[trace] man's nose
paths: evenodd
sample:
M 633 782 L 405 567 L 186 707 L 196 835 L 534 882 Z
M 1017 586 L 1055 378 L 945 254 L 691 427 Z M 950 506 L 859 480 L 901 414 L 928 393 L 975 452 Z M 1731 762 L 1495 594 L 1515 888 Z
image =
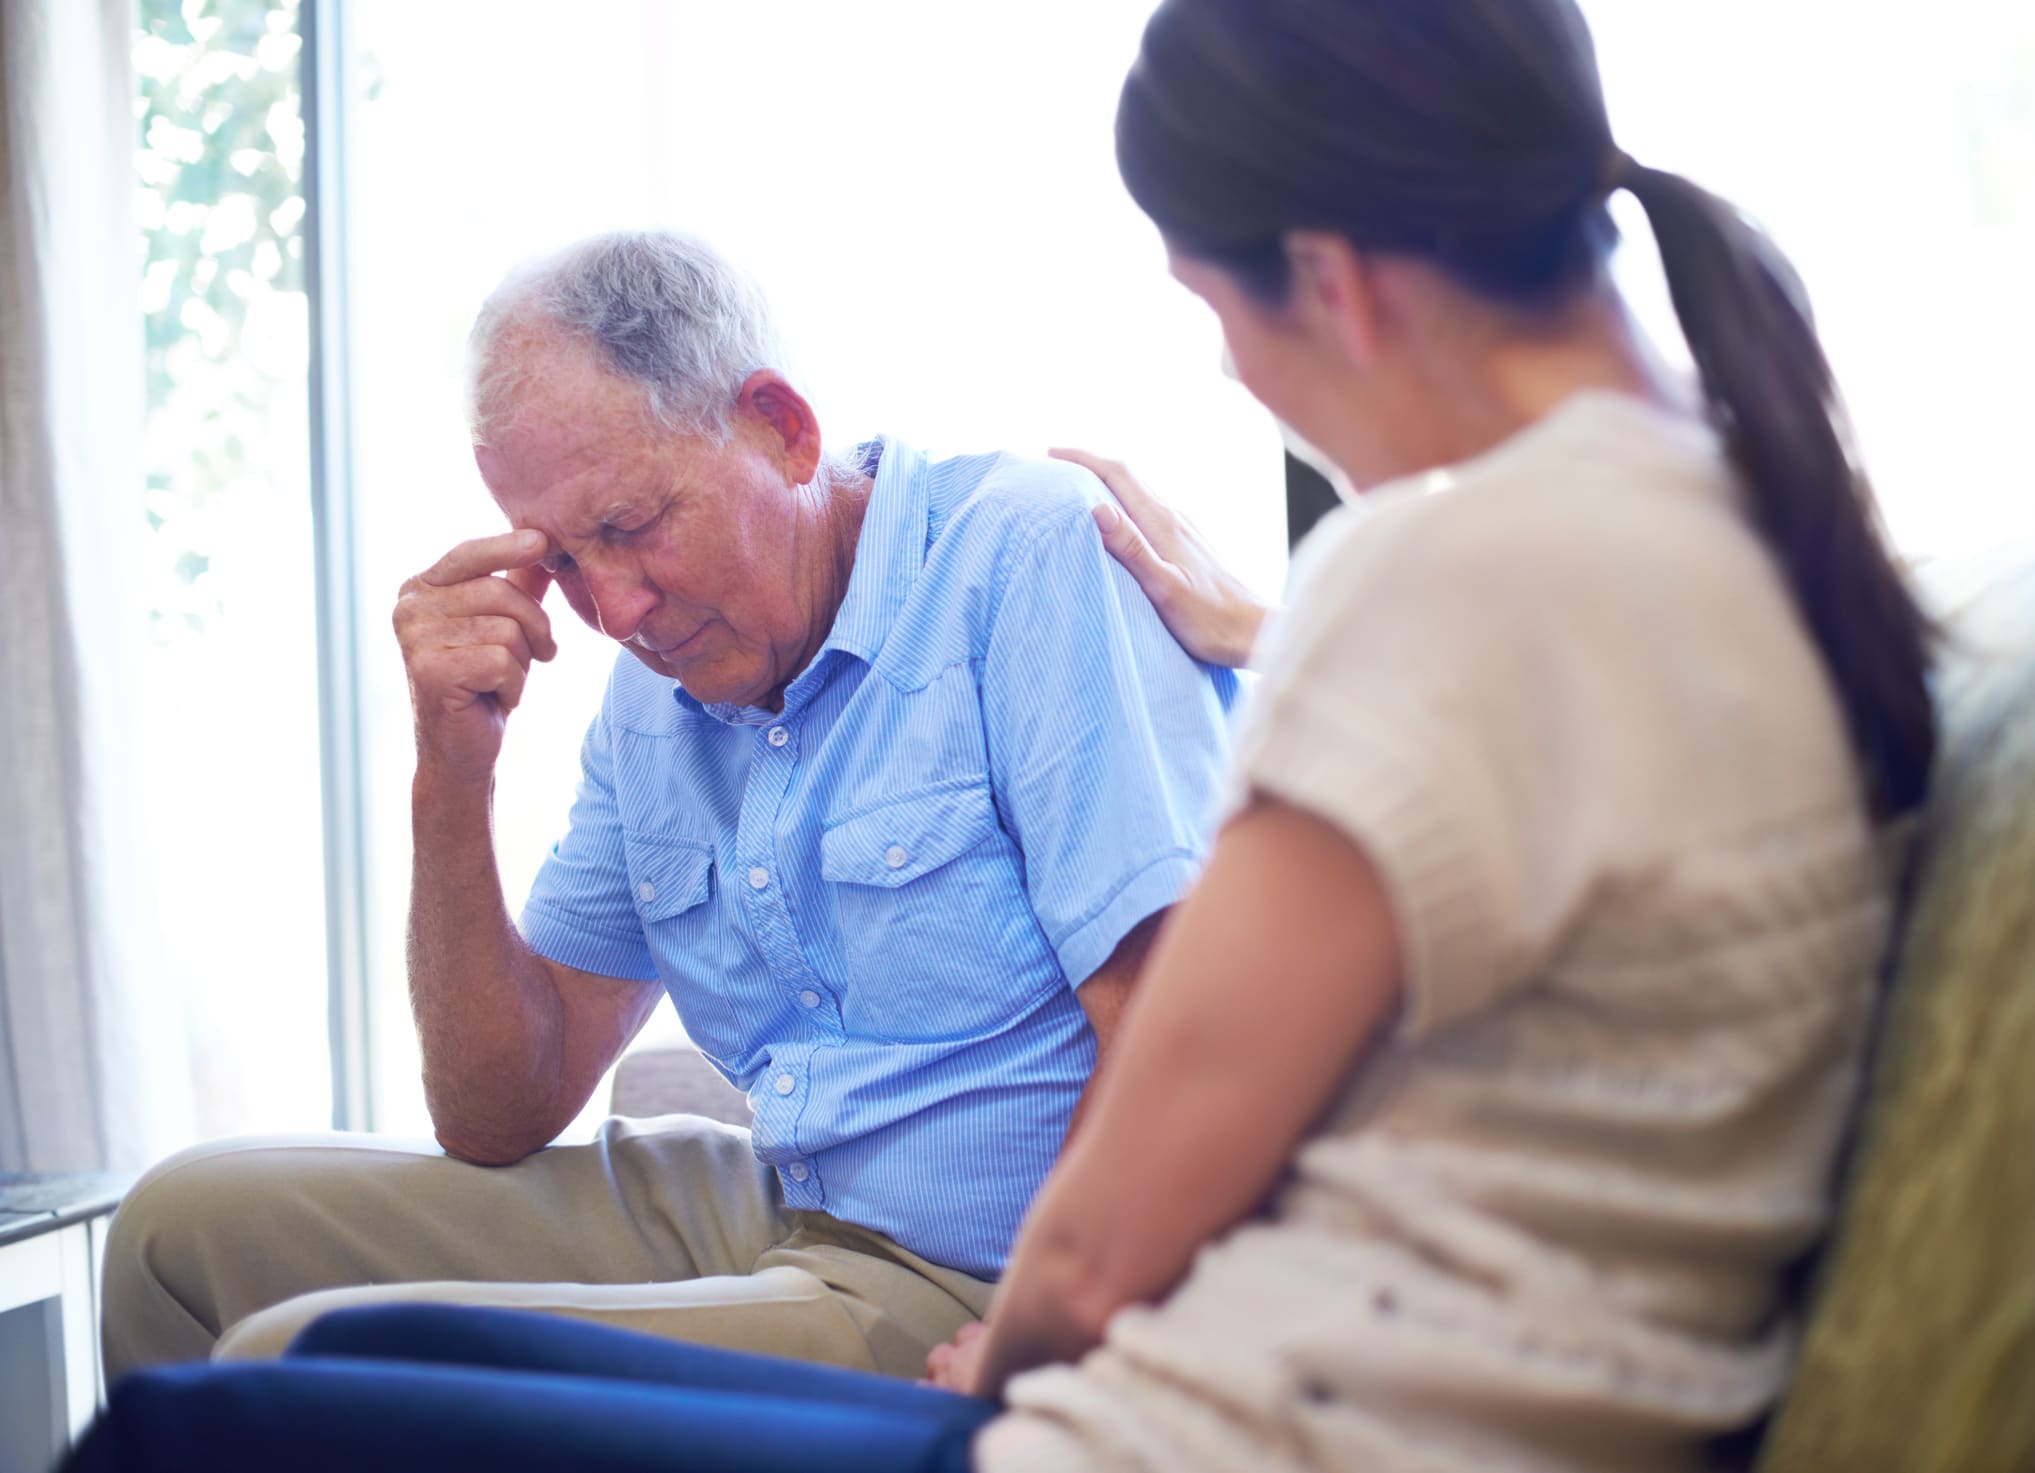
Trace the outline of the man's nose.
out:
M 604 634 L 617 641 L 627 641 L 639 630 L 643 622 L 660 602 L 660 596 L 635 567 L 608 565 L 590 567 L 582 563 L 582 570 L 599 627 Z

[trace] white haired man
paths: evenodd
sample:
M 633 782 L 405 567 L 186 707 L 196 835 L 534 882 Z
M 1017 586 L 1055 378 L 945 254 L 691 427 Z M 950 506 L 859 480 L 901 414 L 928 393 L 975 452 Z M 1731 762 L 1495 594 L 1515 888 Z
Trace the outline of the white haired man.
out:
M 344 1305 L 421 1299 L 538 1308 L 690 1340 L 915 1376 L 927 1351 L 982 1314 L 1024 1209 L 1058 1152 L 1162 914 L 1190 881 L 1202 853 L 1201 821 L 1222 769 L 1233 678 L 1190 661 L 1094 533 L 1098 483 L 1073 466 L 994 455 L 934 462 L 890 438 L 831 456 L 812 408 L 786 377 L 762 299 L 738 273 L 687 237 L 641 232 L 596 238 L 512 275 L 473 329 L 472 429 L 478 469 L 513 530 L 462 543 L 404 586 L 394 614 L 417 714 L 410 982 L 438 1151 L 363 1135 L 224 1142 L 174 1156 L 144 1178 L 115 1219 L 107 1252 L 104 1337 L 109 1374 L 168 1360 L 277 1353 L 316 1315 Z M 495 760 L 531 663 L 556 653 L 542 599 L 553 582 L 576 613 L 625 649 L 588 735 L 570 824 L 513 924 L 497 876 L 489 819 Z M 700 1048 L 755 1106 L 748 1133 L 688 1117 L 608 1122 L 592 1144 L 548 1148 L 666 993 Z

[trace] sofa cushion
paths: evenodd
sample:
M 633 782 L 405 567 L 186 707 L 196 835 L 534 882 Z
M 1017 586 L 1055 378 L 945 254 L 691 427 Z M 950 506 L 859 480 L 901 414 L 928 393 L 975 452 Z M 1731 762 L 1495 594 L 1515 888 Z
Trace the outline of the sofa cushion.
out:
M 747 1128 L 753 1116 L 746 1097 L 713 1068 L 695 1046 L 680 1037 L 631 1050 L 616 1064 L 609 1110 L 614 1114 L 639 1118 L 671 1114 L 691 1114 Z
M 2035 957 L 2035 558 L 1975 579 L 1969 566 L 1938 576 L 1938 601 L 1951 633 L 1938 695 L 1945 734 L 1915 884 L 1839 1225 L 1821 1268 L 1798 1371 L 1762 1449 L 1761 1473 L 1824 1473 L 1827 1469 L 1998 1470 L 2035 1468 Z

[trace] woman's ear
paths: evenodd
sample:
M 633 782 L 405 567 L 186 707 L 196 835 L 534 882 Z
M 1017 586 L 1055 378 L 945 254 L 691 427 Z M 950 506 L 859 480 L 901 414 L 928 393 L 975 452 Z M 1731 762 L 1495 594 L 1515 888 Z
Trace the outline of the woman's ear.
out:
M 1377 358 L 1379 309 L 1376 278 L 1369 262 L 1343 235 L 1320 231 L 1297 231 L 1286 234 L 1283 244 L 1293 281 L 1290 309 L 1312 336 L 1359 368 L 1369 368 Z

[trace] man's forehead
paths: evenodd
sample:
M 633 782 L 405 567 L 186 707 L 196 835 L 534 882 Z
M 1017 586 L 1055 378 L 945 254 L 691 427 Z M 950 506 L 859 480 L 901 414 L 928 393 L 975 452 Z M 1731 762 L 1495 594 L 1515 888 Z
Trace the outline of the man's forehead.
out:
M 679 458 L 684 448 L 647 418 L 639 389 L 611 375 L 597 380 L 534 379 L 516 387 L 486 444 L 475 448 L 484 476 L 499 490 L 528 495 L 542 486 L 618 473 L 625 465 Z
M 635 420 L 618 424 L 605 434 L 596 422 L 575 420 L 553 425 L 522 426 L 475 450 L 480 473 L 495 502 L 514 526 L 533 526 L 564 537 L 591 536 L 605 523 L 639 510 L 666 490 L 680 491 L 714 481 L 714 444 Z

